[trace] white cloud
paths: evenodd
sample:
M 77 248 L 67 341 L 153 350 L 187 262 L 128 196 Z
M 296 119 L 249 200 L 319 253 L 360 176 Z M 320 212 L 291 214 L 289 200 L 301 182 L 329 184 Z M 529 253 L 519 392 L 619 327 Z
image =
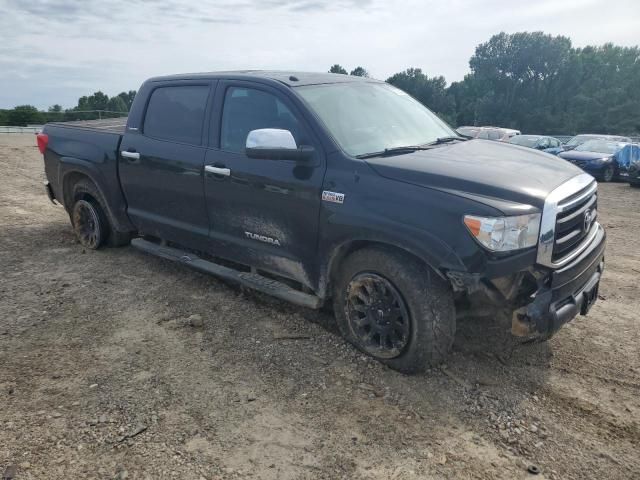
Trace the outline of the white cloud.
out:
M 132 2 L 125 0 L 0 0 L 0 108 L 29 103 L 42 108 L 54 103 L 73 106 L 78 97 L 100 89 L 111 95 L 123 90 L 136 89 L 145 78 L 158 74 L 252 68 L 324 71 L 335 62 L 349 69 L 362 64 L 376 77 L 383 78 L 409 67 L 420 67 L 430 75 L 444 75 L 449 82 L 461 79 L 468 70 L 468 61 L 476 46 L 500 31 L 541 31 L 569 36 L 576 46 L 609 42 L 633 46 L 639 42 L 640 4 L 637 0 L 528 0 L 451 0 L 447 2 L 410 0 L 245 0 L 238 2 L 171 0 Z

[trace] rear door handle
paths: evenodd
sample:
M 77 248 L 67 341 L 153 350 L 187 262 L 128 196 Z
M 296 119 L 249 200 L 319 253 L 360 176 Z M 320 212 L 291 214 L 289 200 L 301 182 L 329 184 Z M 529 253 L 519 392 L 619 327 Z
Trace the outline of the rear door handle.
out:
M 133 160 L 138 160 L 140 159 L 140 155 L 138 152 L 122 151 L 121 150 L 121 154 L 123 158 L 125 158 Z
M 205 172 L 211 173 L 217 175 L 226 176 L 230 176 L 231 172 L 230 168 L 217 167 L 209 165 L 205 165 Z

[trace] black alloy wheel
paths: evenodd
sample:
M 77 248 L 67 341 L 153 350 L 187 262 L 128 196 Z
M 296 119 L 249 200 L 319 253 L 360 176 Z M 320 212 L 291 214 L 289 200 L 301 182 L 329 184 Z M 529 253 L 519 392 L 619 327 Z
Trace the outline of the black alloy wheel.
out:
M 351 281 L 348 286 L 346 308 L 346 314 L 350 329 L 361 348 L 376 357 L 390 359 L 401 355 L 411 338 L 411 323 L 406 303 L 398 291 L 388 280 L 381 276 L 373 273 L 358 273 Z

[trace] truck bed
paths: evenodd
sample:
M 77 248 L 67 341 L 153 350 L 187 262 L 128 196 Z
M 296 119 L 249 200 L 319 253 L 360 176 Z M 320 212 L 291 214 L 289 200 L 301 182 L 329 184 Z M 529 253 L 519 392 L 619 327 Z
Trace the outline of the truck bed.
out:
M 48 138 L 47 148 L 44 155 L 45 171 L 55 198 L 61 203 L 65 201 L 64 180 L 66 175 L 73 172 L 84 175 L 96 184 L 108 202 L 107 206 L 112 220 L 123 231 L 130 229 L 126 212 L 126 203 L 119 185 L 118 170 L 119 149 L 125 128 L 126 117 L 114 119 L 50 123 L 45 124 L 42 131 Z M 71 205 L 65 205 L 68 209 Z
M 124 134 L 128 116 L 121 117 L 97 120 L 84 120 L 65 122 L 51 122 L 50 124 L 63 127 L 70 127 L 87 129 L 92 130 L 107 131 L 105 132 L 116 133 L 122 135 Z

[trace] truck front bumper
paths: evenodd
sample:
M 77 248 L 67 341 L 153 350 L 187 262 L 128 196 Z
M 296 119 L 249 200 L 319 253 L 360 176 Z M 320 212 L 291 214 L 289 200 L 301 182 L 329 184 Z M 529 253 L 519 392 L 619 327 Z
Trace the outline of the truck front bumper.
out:
M 606 241 L 606 234 L 600 226 L 591 247 L 573 262 L 559 270 L 555 270 L 550 273 L 548 282 L 535 293 L 531 302 L 513 312 L 512 321 L 512 333 L 517 336 L 549 337 L 565 324 L 570 321 L 578 315 L 586 315 L 589 310 L 598 299 L 598 291 L 600 278 L 604 269 L 604 253 Z

